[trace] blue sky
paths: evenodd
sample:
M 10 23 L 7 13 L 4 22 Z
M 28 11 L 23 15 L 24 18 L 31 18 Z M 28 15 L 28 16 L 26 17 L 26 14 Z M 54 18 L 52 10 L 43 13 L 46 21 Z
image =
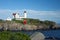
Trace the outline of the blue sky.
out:
M 12 14 L 13 12 L 17 12 L 20 13 L 20 17 L 22 15 L 23 17 L 23 11 L 26 10 L 28 14 L 28 18 L 34 18 L 42 20 L 49 20 L 54 21 L 58 23 L 60 23 L 60 0 L 0 0 L 0 19 L 5 19 L 10 16 L 12 19 Z

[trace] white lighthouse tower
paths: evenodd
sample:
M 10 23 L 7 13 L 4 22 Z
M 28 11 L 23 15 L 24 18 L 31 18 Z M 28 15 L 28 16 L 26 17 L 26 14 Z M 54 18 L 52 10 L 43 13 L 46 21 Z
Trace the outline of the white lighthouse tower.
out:
M 24 13 L 24 18 L 27 18 L 27 14 L 25 10 Z

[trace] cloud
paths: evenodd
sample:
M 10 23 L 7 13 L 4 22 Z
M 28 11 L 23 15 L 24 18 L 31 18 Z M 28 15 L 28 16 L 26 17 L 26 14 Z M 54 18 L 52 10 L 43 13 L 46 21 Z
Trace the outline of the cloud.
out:
M 40 15 L 45 16 L 51 16 L 60 17 L 59 14 L 60 16 L 60 12 L 58 11 L 40 11 L 32 10 L 28 10 L 28 13 L 36 15 L 38 15 L 42 16 Z M 57 14 L 57 12 L 58 12 L 58 13 Z
M 23 12 L 26 10 L 28 15 L 28 18 L 34 18 L 44 20 L 51 20 L 56 21 L 56 22 L 60 20 L 60 11 L 40 11 L 34 10 L 24 9 L 20 10 L 16 10 L 4 9 L 0 9 L 0 18 L 6 19 L 6 18 L 10 16 L 11 18 L 12 16 L 11 17 L 12 13 L 16 13 L 14 12 L 19 13 L 21 14 L 19 15 L 23 15 Z

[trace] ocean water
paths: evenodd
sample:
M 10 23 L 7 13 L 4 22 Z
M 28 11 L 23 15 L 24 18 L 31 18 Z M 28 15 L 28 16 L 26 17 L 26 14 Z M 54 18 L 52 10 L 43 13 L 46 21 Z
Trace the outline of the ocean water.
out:
M 46 38 L 51 37 L 60 38 L 60 29 L 58 30 L 40 30 L 28 31 L 20 31 L 30 36 L 34 33 L 36 32 L 40 32 L 44 34 Z

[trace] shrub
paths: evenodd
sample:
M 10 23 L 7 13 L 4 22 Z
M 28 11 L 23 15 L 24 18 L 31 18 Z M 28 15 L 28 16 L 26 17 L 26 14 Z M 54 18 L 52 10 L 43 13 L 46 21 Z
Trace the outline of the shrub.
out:
M 30 40 L 29 36 L 25 34 L 18 32 L 14 32 L 6 31 L 2 31 L 4 32 L 0 32 L 0 40 Z

